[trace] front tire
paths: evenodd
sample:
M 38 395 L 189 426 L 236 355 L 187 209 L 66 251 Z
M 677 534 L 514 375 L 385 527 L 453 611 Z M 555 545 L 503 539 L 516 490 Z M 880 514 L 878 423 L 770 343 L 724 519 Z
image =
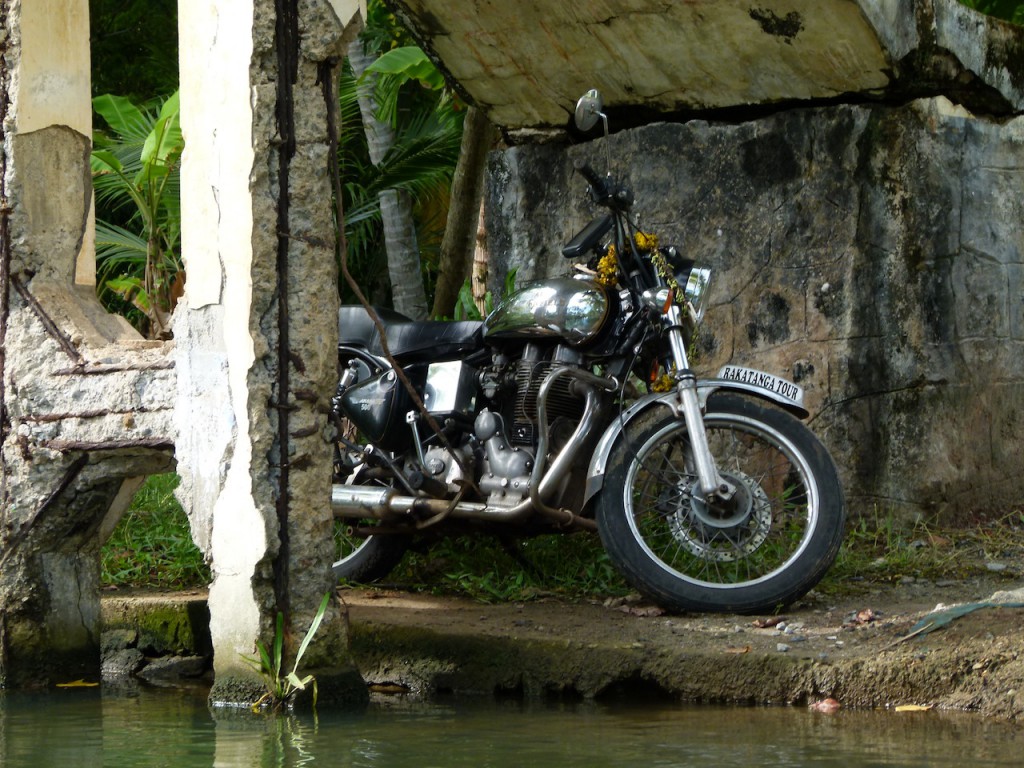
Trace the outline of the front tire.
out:
M 612 453 L 602 491 L 596 502 L 596 516 L 602 541 L 610 557 L 632 585 L 666 610 L 747 613 L 775 611 L 799 598 L 820 581 L 837 556 L 842 539 L 845 516 L 843 496 L 835 466 L 823 445 L 804 425 L 789 414 L 734 397 L 720 396 L 711 399 L 704 420 L 711 450 L 721 476 L 738 489 L 729 504 L 706 504 L 701 496 L 685 423 L 663 408 L 653 409 L 627 424 Z

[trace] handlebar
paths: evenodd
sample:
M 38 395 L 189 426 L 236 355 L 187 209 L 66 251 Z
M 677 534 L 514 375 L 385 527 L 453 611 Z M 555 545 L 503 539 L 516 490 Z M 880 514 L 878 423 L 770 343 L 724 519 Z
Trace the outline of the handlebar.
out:
M 612 213 L 594 221 L 574 238 L 562 252 L 567 258 L 577 258 L 582 252 L 593 248 L 606 231 L 614 226 L 616 230 L 616 243 L 620 246 L 619 257 L 624 261 L 620 264 L 630 282 L 640 290 L 656 284 L 656 277 L 651 271 L 651 266 L 645 263 L 633 247 L 625 247 L 628 213 L 634 202 L 634 193 L 627 185 L 616 182 L 609 174 L 602 177 L 587 163 L 577 161 L 574 165 L 575 171 L 585 178 L 589 185 L 592 200 L 598 205 L 609 209 Z
M 606 187 L 606 179 L 601 177 L 590 165 L 584 162 L 577 162 L 574 166 L 575 170 L 589 183 L 596 196 L 602 197 L 607 194 Z
M 616 184 L 610 175 L 602 177 L 588 164 L 584 162 L 575 162 L 574 169 L 589 183 L 591 195 L 595 203 L 613 210 L 624 212 L 630 208 L 634 201 L 633 191 L 624 185 Z

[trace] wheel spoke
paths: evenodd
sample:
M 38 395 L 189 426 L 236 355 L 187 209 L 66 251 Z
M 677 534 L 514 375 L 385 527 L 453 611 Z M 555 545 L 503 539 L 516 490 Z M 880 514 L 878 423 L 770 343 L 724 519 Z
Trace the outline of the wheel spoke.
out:
M 738 488 L 735 501 L 707 506 L 694 495 L 699 492 L 685 429 L 681 424 L 640 449 L 632 476 L 630 495 L 635 529 L 654 556 L 666 566 L 689 579 L 720 584 L 738 584 L 762 577 L 784 565 L 796 552 L 809 531 L 806 482 L 792 460 L 769 435 L 732 422 L 709 425 L 708 439 L 720 473 Z
M 677 610 L 725 610 L 747 612 L 770 610 L 796 599 L 817 583 L 838 552 L 844 521 L 843 495 L 835 467 L 813 434 L 790 415 L 725 393 L 710 399 L 704 421 L 710 450 L 718 472 L 734 491 L 728 499 L 703 495 L 685 425 L 675 415 L 656 408 L 641 414 L 631 423 L 608 464 L 604 489 L 596 500 L 596 517 L 606 550 L 634 586 L 666 608 Z

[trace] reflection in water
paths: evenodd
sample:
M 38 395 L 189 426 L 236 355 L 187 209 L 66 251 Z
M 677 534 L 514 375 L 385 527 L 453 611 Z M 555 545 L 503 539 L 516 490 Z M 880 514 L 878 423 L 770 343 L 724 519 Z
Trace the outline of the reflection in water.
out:
M 244 709 L 209 711 L 203 690 L 100 692 L 77 689 L 40 695 L 0 694 L 0 765 L 4 768 L 71 768 L 75 766 L 172 766 L 176 768 L 328 765 L 364 767 L 551 766 L 847 766 L 960 766 L 969 754 L 971 766 L 1017 766 L 1024 741 L 1024 730 L 975 716 L 937 713 L 843 712 L 829 716 L 794 708 L 742 708 L 586 703 L 552 705 L 466 700 L 430 704 L 394 699 L 355 713 L 321 712 L 319 717 L 261 716 Z

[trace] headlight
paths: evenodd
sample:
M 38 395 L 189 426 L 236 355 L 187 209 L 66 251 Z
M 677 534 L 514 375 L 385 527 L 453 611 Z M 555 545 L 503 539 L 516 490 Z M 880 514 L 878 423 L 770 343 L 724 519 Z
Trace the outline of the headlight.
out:
M 691 262 L 687 262 L 688 266 L 676 272 L 675 277 L 678 284 L 682 286 L 683 296 L 675 298 L 689 313 L 691 320 L 696 324 L 702 320 L 705 310 L 705 304 L 711 277 L 711 269 L 707 267 L 699 267 Z M 645 305 L 661 313 L 666 313 L 670 305 L 670 294 L 667 286 L 657 289 L 644 291 L 641 298 Z
M 705 305 L 711 278 L 711 268 L 694 265 L 687 278 L 683 293 L 692 308 L 692 318 L 695 323 L 699 323 L 702 319 L 706 308 Z
M 688 310 L 691 320 L 696 324 L 702 320 L 705 310 L 705 304 L 711 277 L 711 269 L 692 260 L 684 257 L 676 246 L 668 246 L 657 249 L 672 271 L 677 285 L 681 287 L 684 295 L 675 299 Z M 656 302 L 650 306 L 658 306 Z M 664 307 L 664 301 L 659 305 Z

